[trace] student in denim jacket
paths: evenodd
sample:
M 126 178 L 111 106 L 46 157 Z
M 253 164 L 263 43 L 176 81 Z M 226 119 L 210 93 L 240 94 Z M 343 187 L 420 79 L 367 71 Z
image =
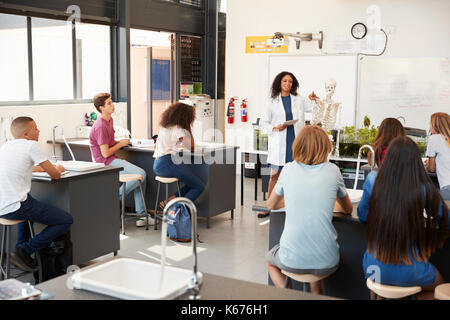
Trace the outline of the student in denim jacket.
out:
M 423 291 L 418 298 L 431 298 L 435 287 L 443 282 L 442 274 L 428 261 L 432 253 L 444 243 L 448 234 L 448 209 L 439 192 L 435 187 L 425 171 L 417 145 L 413 140 L 405 136 L 400 136 L 392 141 L 388 149 L 382 166 L 375 181 L 369 203 L 369 212 L 367 216 L 367 250 L 364 255 L 363 266 L 366 277 L 373 277 L 376 281 L 386 285 L 403 286 L 421 286 Z
M 372 144 L 372 148 L 375 150 L 375 155 L 373 155 L 369 151 L 368 156 L 369 164 L 371 161 L 371 157 L 374 156 L 376 165 L 380 169 L 388 147 L 392 140 L 399 136 L 405 136 L 406 134 L 405 130 L 400 121 L 394 118 L 386 118 L 381 123 L 378 129 L 377 134 Z M 358 216 L 361 221 L 366 221 L 369 208 L 369 201 L 374 183 L 377 175 L 377 171 L 372 171 L 366 178 L 363 187 L 363 196 L 357 208 Z

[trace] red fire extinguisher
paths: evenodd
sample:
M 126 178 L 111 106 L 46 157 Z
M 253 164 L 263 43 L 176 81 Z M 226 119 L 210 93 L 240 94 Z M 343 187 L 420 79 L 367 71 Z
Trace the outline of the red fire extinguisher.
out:
M 234 101 L 235 101 L 239 98 L 235 97 L 232 97 L 228 105 L 227 112 L 227 119 L 229 124 L 235 123 L 234 122 L 234 116 L 235 108 Z
M 243 99 L 240 106 L 241 110 L 241 122 L 247 122 L 247 99 Z

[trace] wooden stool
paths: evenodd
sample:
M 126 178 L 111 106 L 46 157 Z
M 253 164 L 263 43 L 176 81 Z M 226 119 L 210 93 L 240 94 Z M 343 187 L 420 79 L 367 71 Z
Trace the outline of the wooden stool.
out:
M 414 299 L 416 299 L 416 294 L 422 291 L 422 288 L 419 286 L 407 287 L 403 287 L 387 285 L 380 284 L 375 282 L 368 278 L 366 282 L 367 287 L 377 295 L 389 299 L 399 299 L 410 296 L 413 296 Z
M 141 195 L 144 206 L 146 219 L 146 230 L 148 230 L 148 215 L 146 206 L 145 202 L 145 198 L 143 192 L 141 183 L 143 179 L 142 175 L 138 174 L 120 174 L 119 176 L 119 180 L 122 184 L 123 188 L 122 196 L 121 217 L 121 224 L 122 234 L 125 235 L 125 227 L 124 223 L 125 209 L 125 197 L 126 183 L 129 182 L 138 181 Z M 129 216 L 138 216 L 135 214 L 129 214 Z
M 325 290 L 325 285 L 324 287 L 323 279 L 327 277 L 328 276 L 319 276 L 311 274 L 297 274 L 293 273 L 283 270 L 281 270 L 282 273 L 286 275 L 285 285 L 285 289 L 289 287 L 289 283 L 291 279 L 301 283 L 303 283 L 303 291 L 306 292 L 311 292 L 311 290 L 307 291 L 306 288 L 306 283 L 310 283 L 314 282 L 321 281 L 322 285 L 322 289 Z
M 156 176 L 155 179 L 158 183 L 157 193 L 155 207 L 155 216 L 154 220 L 155 220 L 154 226 L 154 230 L 157 230 L 157 226 L 158 218 L 157 211 L 159 198 L 160 186 L 161 183 L 165 184 L 166 196 L 165 200 L 168 202 L 169 195 L 168 194 L 168 188 L 169 184 L 176 183 L 179 195 L 180 197 L 181 195 L 179 184 L 179 179 L 177 178 L 173 178 Z
M 0 264 L 0 272 L 1 280 L 8 279 L 10 278 L 10 268 L 11 246 L 11 227 L 19 224 L 25 221 L 23 220 L 12 220 L 0 218 L 0 225 L 3 225 L 3 233 L 1 249 Z M 42 282 L 42 274 L 41 261 L 40 256 L 38 250 L 35 253 L 38 264 L 38 283 Z M 33 225 L 31 221 L 28 221 L 28 225 L 30 230 L 31 238 L 35 236 Z M 16 278 L 29 272 L 22 272 L 15 276 Z M 3 263 L 4 254 L 6 254 L 5 265 Z
M 438 285 L 435 289 L 434 297 L 437 299 L 442 300 L 450 300 L 450 283 L 443 283 L 445 284 Z

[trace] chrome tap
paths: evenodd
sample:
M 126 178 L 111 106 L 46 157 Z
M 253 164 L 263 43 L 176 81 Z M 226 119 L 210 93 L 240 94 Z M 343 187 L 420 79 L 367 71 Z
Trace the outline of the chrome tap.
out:
M 355 180 L 353 189 L 356 190 L 358 179 L 360 164 L 361 157 L 362 153 L 362 150 L 368 148 L 371 152 L 372 153 L 371 157 L 370 166 L 371 170 L 373 170 L 375 163 L 374 164 L 375 154 L 374 149 L 369 145 L 364 145 L 360 147 L 358 154 L 357 166 L 356 171 Z
M 406 125 L 406 121 L 404 117 L 402 116 L 398 116 L 400 117 L 395 118 L 399 120 L 400 119 L 404 120 L 403 121 L 403 125 L 404 127 Z
M 162 220 L 163 224 L 168 222 L 167 214 L 168 214 L 170 208 L 177 203 L 181 203 L 185 204 L 188 208 L 191 214 L 192 227 L 193 255 L 194 259 L 193 264 L 193 273 L 191 277 L 190 281 L 188 285 L 188 289 L 191 294 L 189 298 L 193 300 L 200 298 L 199 292 L 200 286 L 200 280 L 197 273 L 197 210 L 195 205 L 190 199 L 182 197 L 177 197 L 168 202 L 163 211 L 163 216 Z
M 53 156 L 52 154 L 51 161 L 52 163 L 56 163 L 57 160 L 55 146 L 55 129 L 59 127 L 61 128 L 61 133 L 63 136 L 63 128 L 57 125 L 56 124 L 53 128 L 52 142 L 52 146 Z

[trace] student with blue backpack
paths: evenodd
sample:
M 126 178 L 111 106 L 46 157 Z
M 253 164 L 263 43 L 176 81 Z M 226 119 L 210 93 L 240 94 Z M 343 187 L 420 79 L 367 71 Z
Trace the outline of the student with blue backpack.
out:
M 180 148 L 184 148 L 190 151 L 194 151 L 194 139 L 192 135 L 192 126 L 195 119 L 195 110 L 192 106 L 181 103 L 176 103 L 169 106 L 162 115 L 160 123 L 161 127 L 158 136 L 154 155 L 155 159 L 153 169 L 155 174 L 164 177 L 177 178 L 185 185 L 180 189 L 181 196 L 177 193 L 169 198 L 169 201 L 177 196 L 185 197 L 194 202 L 204 191 L 205 185 L 201 179 L 197 176 L 184 164 L 173 160 L 177 155 Z M 161 208 L 165 207 L 165 202 L 161 202 Z
M 174 103 L 165 110 L 161 117 L 161 128 L 158 135 L 154 156 L 156 158 L 153 168 L 155 174 L 162 177 L 177 178 L 184 184 L 180 191 L 181 194 L 176 193 L 169 198 L 168 201 L 176 197 L 185 197 L 189 199 L 193 202 L 203 193 L 205 186 L 204 182 L 190 170 L 188 166 L 182 163 L 179 163 L 178 159 L 174 159 L 178 154 L 179 149 L 183 148 L 193 152 L 195 143 L 192 133 L 192 126 L 195 119 L 195 110 L 192 106 L 181 103 Z M 169 220 L 168 231 L 170 239 L 182 242 L 187 242 L 191 241 L 191 222 L 188 210 L 183 204 L 174 205 L 168 216 Z M 166 200 L 160 203 L 161 210 L 166 206 Z

